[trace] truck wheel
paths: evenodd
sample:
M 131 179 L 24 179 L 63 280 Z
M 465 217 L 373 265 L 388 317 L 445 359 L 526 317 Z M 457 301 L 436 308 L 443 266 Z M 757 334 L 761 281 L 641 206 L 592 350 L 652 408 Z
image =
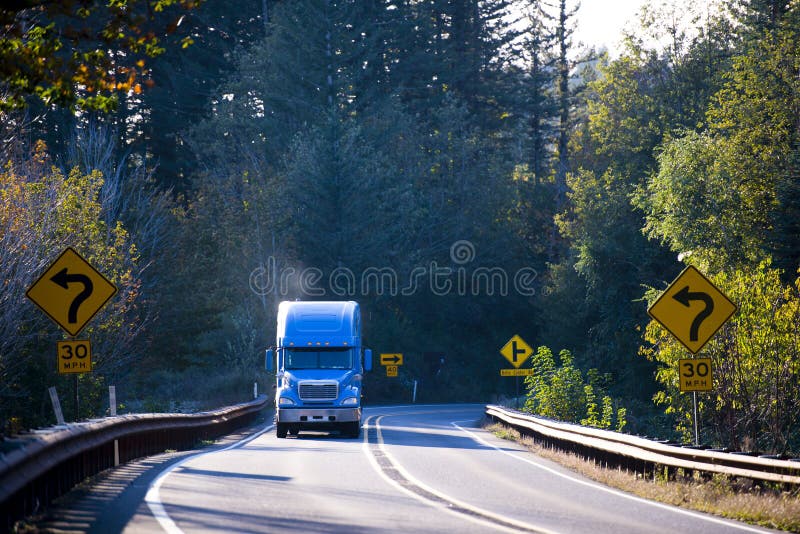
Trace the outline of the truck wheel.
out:
M 278 438 L 286 438 L 288 430 L 288 424 L 282 423 L 277 423 L 276 426 L 276 434 Z
M 360 421 L 355 421 L 357 422 L 345 423 L 344 434 L 352 438 L 359 438 L 361 431 L 361 426 Z

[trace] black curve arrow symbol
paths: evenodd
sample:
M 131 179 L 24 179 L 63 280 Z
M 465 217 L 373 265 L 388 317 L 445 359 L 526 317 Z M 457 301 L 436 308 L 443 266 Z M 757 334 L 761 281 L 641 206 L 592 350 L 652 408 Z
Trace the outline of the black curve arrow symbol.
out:
M 699 328 L 703 321 L 711 315 L 714 309 L 714 302 L 712 298 L 709 294 L 702 292 L 690 292 L 688 284 L 671 297 L 688 308 L 691 301 L 704 301 L 705 307 L 694 319 L 690 328 L 690 341 L 698 341 L 698 334 Z
M 69 274 L 66 267 L 50 278 L 52 281 L 64 289 L 68 289 L 70 283 L 82 283 L 84 288 L 73 300 L 69 308 L 68 315 L 68 322 L 71 324 L 77 323 L 77 313 L 80 306 L 92 293 L 93 289 L 93 284 L 90 278 L 83 274 Z

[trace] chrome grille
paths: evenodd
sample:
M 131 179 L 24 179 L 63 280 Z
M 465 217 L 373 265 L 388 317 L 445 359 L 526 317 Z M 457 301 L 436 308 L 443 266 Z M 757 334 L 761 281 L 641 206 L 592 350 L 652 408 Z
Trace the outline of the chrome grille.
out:
M 298 385 L 300 399 L 311 401 L 326 401 L 335 400 L 338 396 L 338 383 L 335 381 L 301 381 Z

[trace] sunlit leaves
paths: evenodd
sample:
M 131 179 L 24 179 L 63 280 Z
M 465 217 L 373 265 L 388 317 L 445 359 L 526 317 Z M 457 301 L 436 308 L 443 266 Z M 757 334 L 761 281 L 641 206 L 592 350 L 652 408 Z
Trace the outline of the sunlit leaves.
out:
M 159 37 L 171 27 L 170 17 L 178 18 L 181 13 L 198 6 L 200 2 L 189 0 L 114 0 L 107 4 L 63 2 L 46 2 L 31 8 L 0 8 L 2 27 L 0 36 L 0 112 L 23 107 L 27 97 L 36 96 L 47 105 L 70 106 L 108 111 L 116 106 L 118 94 L 130 91 L 150 77 L 150 71 L 140 64 L 142 57 L 156 57 L 166 50 Z M 187 47 L 190 41 L 183 40 L 182 46 Z
M 625 408 L 618 409 L 615 417 L 613 400 L 606 393 L 606 384 L 611 377 L 599 373 L 594 369 L 589 370 L 585 379 L 582 371 L 574 365 L 574 358 L 568 350 L 561 350 L 558 365 L 551 350 L 545 346 L 540 346 L 531 357 L 531 363 L 534 373 L 526 377 L 527 396 L 525 410 L 538 415 L 563 421 L 579 423 L 583 425 L 601 428 L 611 428 L 616 418 L 616 428 L 620 431 L 625 425 Z M 601 405 L 597 405 L 599 396 Z
M 639 197 L 639 204 L 647 210 L 645 230 L 650 237 L 659 239 L 677 253 L 690 252 L 715 269 L 757 260 L 764 233 L 768 228 L 768 214 L 766 207 L 772 200 L 770 190 L 752 187 L 757 179 L 738 174 L 735 167 L 741 157 L 741 153 L 732 153 L 730 146 L 708 135 L 691 132 L 668 143 L 659 156 L 659 172 L 650 179 L 643 196 Z

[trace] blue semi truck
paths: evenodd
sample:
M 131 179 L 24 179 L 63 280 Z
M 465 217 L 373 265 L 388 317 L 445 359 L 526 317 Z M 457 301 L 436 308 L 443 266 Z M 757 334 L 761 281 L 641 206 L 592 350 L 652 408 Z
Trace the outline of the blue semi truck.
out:
M 276 370 L 276 436 L 283 439 L 289 434 L 298 434 L 300 430 L 337 430 L 352 437 L 359 437 L 361 426 L 361 402 L 363 373 L 372 367 L 372 351 L 362 348 L 360 311 L 358 303 L 352 301 L 334 302 L 294 302 L 284 301 L 279 304 L 277 323 L 276 346 L 266 351 L 266 367 L 268 371 Z

